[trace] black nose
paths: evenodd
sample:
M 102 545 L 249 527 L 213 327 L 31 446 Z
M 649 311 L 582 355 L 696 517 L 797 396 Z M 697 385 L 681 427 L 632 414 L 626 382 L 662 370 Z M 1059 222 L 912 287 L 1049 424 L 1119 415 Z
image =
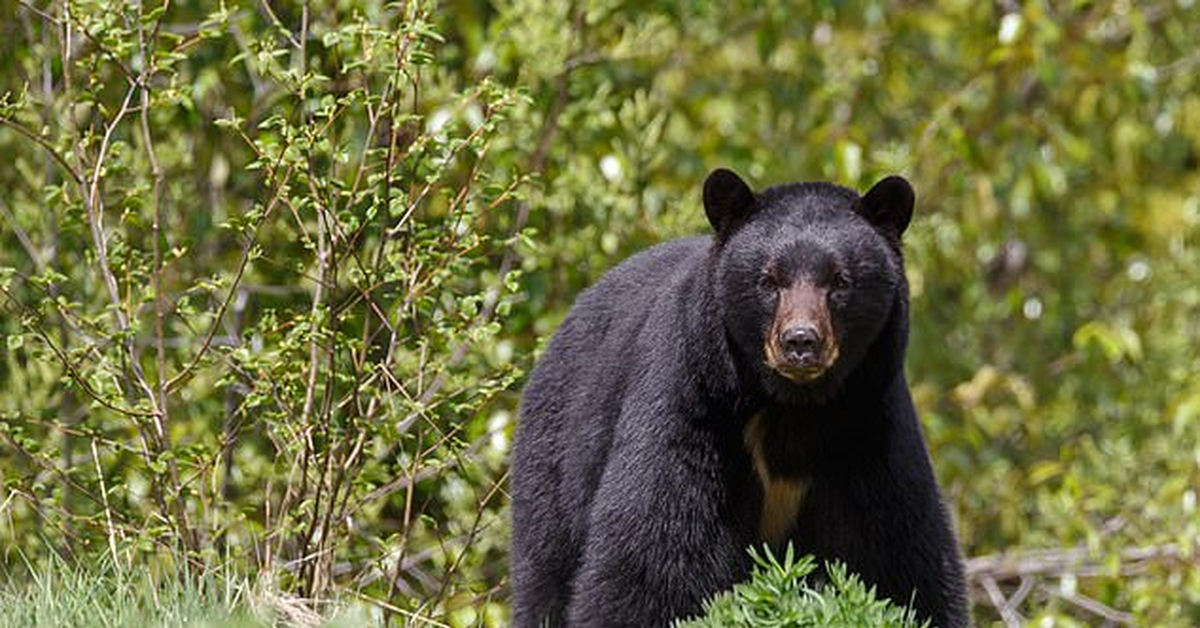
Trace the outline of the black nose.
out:
M 814 360 L 818 357 L 822 347 L 822 339 L 818 332 L 810 326 L 796 326 L 785 330 L 780 337 L 782 347 L 789 358 L 804 361 Z

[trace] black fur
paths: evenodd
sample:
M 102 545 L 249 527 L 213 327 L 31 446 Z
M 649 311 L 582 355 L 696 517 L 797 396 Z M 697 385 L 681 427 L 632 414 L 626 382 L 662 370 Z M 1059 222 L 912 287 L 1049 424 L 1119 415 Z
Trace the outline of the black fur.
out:
M 748 576 L 747 547 L 760 544 L 757 529 L 763 493 L 743 441 L 744 425 L 757 413 L 765 422 L 764 458 L 772 476 L 804 480 L 809 488 L 788 537 L 799 552 L 843 561 L 883 594 L 904 605 L 912 599 L 918 612 L 942 628 L 959 628 L 968 624 L 962 566 L 951 522 L 938 490 L 902 368 L 908 330 L 908 298 L 899 243 L 912 211 L 912 190 L 902 178 L 887 178 L 864 196 L 828 183 L 789 184 L 753 194 L 735 174 L 721 169 L 709 177 L 703 196 L 717 237 L 684 239 L 656 246 L 625 261 L 580 296 L 526 385 L 512 460 L 514 625 L 521 628 L 540 626 L 660 626 L 701 611 L 703 600 Z M 828 289 L 828 309 L 842 351 L 836 363 L 816 381 L 798 385 L 766 367 L 762 346 L 774 312 L 774 293 L 760 278 L 767 269 L 790 280 L 805 279 Z

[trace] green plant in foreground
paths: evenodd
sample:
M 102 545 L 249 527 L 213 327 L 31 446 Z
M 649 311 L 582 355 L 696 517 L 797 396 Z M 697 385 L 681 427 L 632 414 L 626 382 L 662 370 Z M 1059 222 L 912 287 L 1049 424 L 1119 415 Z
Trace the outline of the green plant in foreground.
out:
M 793 549 L 790 545 L 781 563 L 766 546 L 761 553 L 751 547 L 750 553 L 755 564 L 751 579 L 711 599 L 706 605 L 706 614 L 701 618 L 678 623 L 676 628 L 739 627 L 805 628 L 810 627 L 833 628 L 925 628 L 929 623 L 919 624 L 913 610 L 896 606 L 886 600 L 877 598 L 873 587 L 869 587 L 839 563 L 827 563 L 825 570 L 827 577 L 818 583 L 816 578 L 809 578 L 818 567 L 811 555 L 795 559 Z

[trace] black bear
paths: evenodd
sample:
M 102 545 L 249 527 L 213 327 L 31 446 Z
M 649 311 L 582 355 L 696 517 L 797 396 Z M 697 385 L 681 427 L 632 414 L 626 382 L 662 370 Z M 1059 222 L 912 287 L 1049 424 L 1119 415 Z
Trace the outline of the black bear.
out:
M 915 193 L 902 177 L 887 177 L 863 194 L 825 182 L 785 184 L 754 193 L 733 171 L 718 169 L 704 181 L 703 206 L 716 235 L 668 242 L 631 257 L 579 296 L 526 385 L 512 455 L 512 571 L 515 627 L 656 627 L 699 613 L 706 599 L 749 575 L 748 547 L 765 543 L 843 562 L 894 602 L 909 604 L 940 628 L 959 628 L 969 624 L 963 570 L 952 523 L 939 491 L 903 370 L 908 331 L 908 292 L 900 246 L 912 213 Z

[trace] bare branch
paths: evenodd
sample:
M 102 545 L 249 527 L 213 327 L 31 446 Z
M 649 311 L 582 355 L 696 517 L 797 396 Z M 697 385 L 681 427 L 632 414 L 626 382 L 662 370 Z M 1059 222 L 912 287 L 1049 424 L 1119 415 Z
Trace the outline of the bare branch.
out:
M 982 586 L 992 604 L 1000 614 L 1002 620 L 1008 628 L 1019 628 L 1024 625 L 1024 620 L 1015 610 L 1012 606 L 1011 602 L 1006 598 L 994 579 L 990 577 L 984 577 L 980 580 Z
M 1131 625 L 1135 619 L 1131 613 L 1120 611 L 1091 598 L 1078 593 L 1065 594 L 1053 587 L 1044 585 L 1040 588 L 1052 595 L 1057 595 L 1069 603 L 1092 614 L 1118 624 Z
M 974 557 L 967 561 L 967 573 L 972 580 L 988 577 L 998 581 L 1030 576 L 1059 576 L 1069 573 L 1082 576 L 1109 575 L 1111 570 L 1106 561 L 1087 548 L 1072 548 L 1030 550 Z M 1141 547 L 1128 548 L 1120 552 L 1120 576 L 1141 573 L 1153 564 L 1200 565 L 1200 551 L 1186 552 L 1174 543 Z
M 1036 582 L 1069 576 L 1124 576 L 1143 573 L 1154 565 L 1189 567 L 1200 566 L 1200 551 L 1184 552 L 1176 543 L 1123 549 L 1119 555 L 1119 563 L 1114 574 L 1110 561 L 1083 547 L 1030 550 L 976 557 L 967 561 L 967 572 L 972 583 L 980 589 L 1008 627 L 1013 628 L 1024 625 L 1025 621 L 1017 610 L 1035 587 L 1044 594 L 1059 598 L 1086 612 L 1116 624 L 1131 624 L 1134 620 L 1133 614 L 1110 607 L 1099 601 L 1079 593 Z M 1006 598 L 1000 583 L 1019 580 L 1015 590 Z

